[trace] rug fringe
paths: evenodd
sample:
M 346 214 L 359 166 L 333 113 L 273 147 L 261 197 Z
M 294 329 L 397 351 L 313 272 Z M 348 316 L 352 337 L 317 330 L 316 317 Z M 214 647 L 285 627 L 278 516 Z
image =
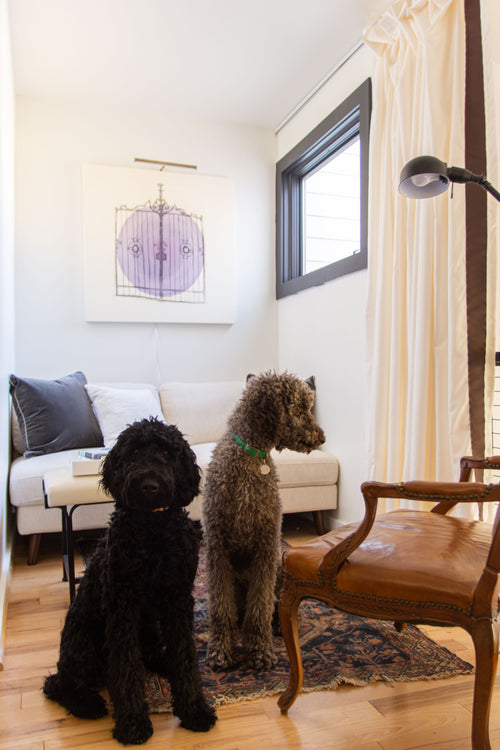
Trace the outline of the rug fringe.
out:
M 307 693 L 336 690 L 341 686 L 365 687 L 374 682 L 384 682 L 394 688 L 398 682 L 413 682 L 446 679 L 458 676 L 456 672 L 451 671 L 448 673 L 442 673 L 438 675 L 407 677 L 397 680 L 395 680 L 383 675 L 375 675 L 365 678 L 352 678 L 346 679 L 341 677 L 329 683 L 324 685 L 302 686 L 300 693 Z M 285 688 L 282 687 L 275 689 L 266 689 L 246 695 L 237 696 L 215 695 L 209 696 L 209 700 L 214 706 L 223 705 L 227 705 L 238 702 L 259 700 L 265 697 L 273 697 L 282 693 Z M 472 666 L 470 670 L 462 672 L 460 676 L 471 674 L 475 671 Z
M 324 685 L 302 686 L 300 694 L 307 693 L 336 690 L 341 686 L 365 687 L 374 682 L 384 682 L 394 688 L 398 682 L 413 682 L 446 679 L 457 676 L 457 673 L 451 670 L 437 675 L 406 677 L 396 680 L 383 675 L 374 675 L 364 678 L 347 678 L 339 677 Z M 215 707 L 242 702 L 250 702 L 266 698 L 274 698 L 282 693 L 286 687 L 281 686 L 275 689 L 263 688 L 248 694 L 234 695 L 228 695 L 220 693 L 206 695 L 209 703 Z M 171 707 L 169 702 L 165 701 L 157 704 L 151 703 L 149 709 L 149 713 L 171 713 Z M 461 673 L 462 676 L 474 673 L 472 665 L 469 670 Z

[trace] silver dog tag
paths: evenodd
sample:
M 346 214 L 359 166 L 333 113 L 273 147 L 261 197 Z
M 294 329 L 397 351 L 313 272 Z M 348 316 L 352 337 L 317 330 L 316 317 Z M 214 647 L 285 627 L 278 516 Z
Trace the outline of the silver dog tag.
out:
M 270 467 L 265 463 L 263 463 L 260 468 L 260 470 L 263 475 L 267 475 L 270 471 Z

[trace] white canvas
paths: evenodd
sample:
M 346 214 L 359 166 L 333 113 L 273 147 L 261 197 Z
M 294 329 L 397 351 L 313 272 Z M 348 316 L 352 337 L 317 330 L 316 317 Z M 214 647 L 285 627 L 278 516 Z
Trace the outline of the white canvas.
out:
M 87 164 L 83 167 L 85 289 L 85 320 L 90 321 L 199 323 L 234 323 L 234 287 L 233 188 L 231 179 L 193 173 L 178 173 Z M 154 229 L 146 229 L 145 218 Z

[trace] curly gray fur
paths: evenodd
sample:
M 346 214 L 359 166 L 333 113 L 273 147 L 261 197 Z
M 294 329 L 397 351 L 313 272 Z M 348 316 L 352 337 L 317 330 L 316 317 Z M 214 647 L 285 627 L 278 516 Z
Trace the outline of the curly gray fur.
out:
M 269 453 L 272 448 L 293 450 L 307 453 L 319 447 L 326 439 L 311 412 L 315 394 L 311 384 L 289 373 L 265 372 L 258 376 L 251 376 L 238 404 L 229 418 L 226 431 L 214 450 L 206 475 L 203 493 L 202 515 L 207 557 L 207 582 L 209 602 L 209 637 L 207 660 L 212 669 L 223 670 L 235 665 L 235 651 L 241 629 L 247 665 L 257 670 L 271 669 L 276 662 L 272 638 L 272 621 L 279 588 L 281 519 L 282 515 L 276 468 Z M 256 450 L 267 452 L 265 459 L 250 454 L 234 439 L 234 435 Z

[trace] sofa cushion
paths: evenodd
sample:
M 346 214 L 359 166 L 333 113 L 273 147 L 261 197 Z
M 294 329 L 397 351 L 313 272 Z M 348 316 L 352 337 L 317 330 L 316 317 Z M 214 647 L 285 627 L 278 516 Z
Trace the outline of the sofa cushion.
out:
M 192 450 L 195 454 L 197 463 L 200 468 L 203 472 L 208 466 L 210 462 L 212 455 L 217 443 L 215 442 L 209 442 L 207 443 L 201 443 L 193 444 Z
M 79 452 L 77 448 L 71 450 L 37 456 L 28 459 L 22 456 L 15 459 L 11 464 L 9 478 L 9 491 L 11 504 L 17 507 L 38 505 L 43 504 L 43 477 L 48 471 L 70 465 L 73 460 L 77 460 Z
M 31 457 L 76 448 L 102 445 L 102 436 L 84 387 L 87 381 L 85 375 L 79 371 L 54 380 L 46 380 L 27 378 L 21 378 L 10 374 L 10 391 L 24 445 L 24 456 Z
M 320 449 L 307 454 L 284 450 L 282 452 L 272 451 L 272 456 L 277 468 L 281 490 L 292 488 L 305 488 L 319 486 L 335 485 L 338 478 L 338 463 L 336 458 Z M 43 476 L 48 471 L 70 465 L 72 461 L 78 459 L 78 450 L 74 449 L 53 454 L 47 454 L 30 458 L 18 457 L 12 462 L 10 470 L 10 502 L 17 507 L 30 506 L 43 504 Z M 203 485 L 203 474 L 209 464 L 216 442 L 193 445 L 193 449 L 202 472 L 202 487 Z
M 227 381 L 221 382 L 180 383 L 175 382 L 162 384 L 159 389 L 162 410 L 167 422 L 176 425 L 186 438 L 190 444 L 204 443 L 218 441 L 225 431 L 227 420 L 239 399 L 245 386 L 244 381 Z
M 86 389 L 92 403 L 93 408 L 101 429 L 105 446 L 111 446 L 126 427 L 136 421 L 145 418 L 156 417 L 164 421 L 159 396 L 149 388 L 117 388 L 104 385 L 92 384 L 86 384 Z
M 278 475 L 280 489 L 316 487 L 334 485 L 338 482 L 338 462 L 337 458 L 321 449 L 314 450 L 307 454 L 297 452 L 286 449 L 280 452 L 274 449 L 270 453 L 275 464 Z M 208 466 L 217 442 L 194 444 L 193 449 L 198 463 L 203 473 Z
M 278 475 L 280 489 L 292 487 L 305 487 L 329 485 L 336 484 L 338 479 L 338 461 L 334 456 L 321 449 L 314 450 L 307 454 L 297 452 L 286 449 L 280 452 L 273 448 L 271 455 L 275 463 Z

